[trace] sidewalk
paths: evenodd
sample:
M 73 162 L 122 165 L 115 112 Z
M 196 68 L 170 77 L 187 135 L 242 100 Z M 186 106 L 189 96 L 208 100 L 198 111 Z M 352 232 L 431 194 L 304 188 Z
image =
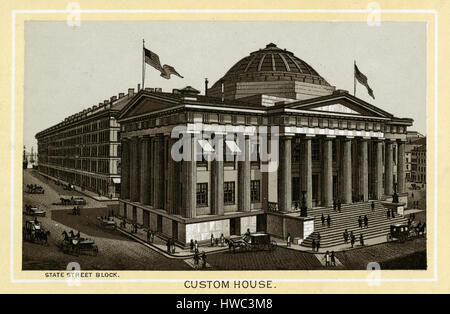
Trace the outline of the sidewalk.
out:
M 142 244 L 160 253 L 166 257 L 170 258 L 181 259 L 186 259 L 193 258 L 194 254 L 189 248 L 182 248 L 176 245 L 175 253 L 168 253 L 167 250 L 166 240 L 163 239 L 157 235 L 155 235 L 154 242 L 147 242 L 147 234 L 145 229 L 139 228 L 137 233 L 131 233 L 131 224 L 126 223 L 126 228 L 119 227 L 121 219 L 114 217 L 117 225 L 117 230 L 125 235 Z M 228 246 L 221 247 L 199 246 L 199 250 L 200 254 L 204 252 L 208 255 L 228 251 Z
M 118 201 L 117 197 L 110 198 L 105 196 L 99 196 L 98 194 L 88 190 L 82 190 L 82 188 L 81 187 L 74 184 L 73 185 L 74 187 L 74 191 L 78 192 L 97 201 L 102 202 L 112 201 L 110 202 Z M 46 174 L 38 173 L 41 175 L 50 179 L 54 181 L 58 181 L 63 184 L 66 185 L 69 183 L 65 181 Z

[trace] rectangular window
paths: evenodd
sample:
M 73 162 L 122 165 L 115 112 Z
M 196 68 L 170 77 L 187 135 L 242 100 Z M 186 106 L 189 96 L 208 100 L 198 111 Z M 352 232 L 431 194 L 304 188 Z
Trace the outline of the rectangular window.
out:
M 235 204 L 235 182 L 233 181 L 231 182 L 224 182 L 224 189 L 223 187 L 224 193 L 224 204 L 229 205 L 231 205 Z
M 251 202 L 254 203 L 260 202 L 260 181 L 258 180 L 252 180 L 251 183 Z
M 197 190 L 196 194 L 197 206 L 202 207 L 208 206 L 208 183 L 197 183 Z

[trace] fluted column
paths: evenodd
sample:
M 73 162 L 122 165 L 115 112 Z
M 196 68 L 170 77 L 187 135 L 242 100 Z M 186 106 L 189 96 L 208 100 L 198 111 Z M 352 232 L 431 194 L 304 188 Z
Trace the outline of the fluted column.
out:
M 375 192 L 375 198 L 378 200 L 382 199 L 383 193 L 383 181 L 382 183 L 383 175 L 382 150 L 383 144 L 383 142 L 382 141 L 377 141 L 376 144 L 376 158 L 374 182 Z
M 249 136 L 245 136 L 244 144 L 245 160 L 243 161 L 238 161 L 238 165 L 239 181 L 238 180 L 239 196 L 238 205 L 239 211 L 250 211 L 251 207 L 250 189 L 251 175 L 251 171 L 250 148 L 250 141 Z
M 331 206 L 333 203 L 333 188 L 332 165 L 332 138 L 325 137 L 323 140 L 322 172 L 322 206 Z
M 150 179 L 149 152 L 149 137 L 143 137 L 140 143 L 140 148 L 141 153 L 140 158 L 140 202 L 143 204 L 149 204 L 150 196 Z
M 343 169 L 342 174 L 343 184 L 343 188 L 342 192 L 343 202 L 348 204 L 352 202 L 352 171 L 351 144 L 352 142 L 350 138 L 344 138 L 342 142 L 343 150 L 343 161 L 342 165 Z
M 131 142 L 130 157 L 130 200 L 134 202 L 139 202 L 140 200 L 139 194 L 140 190 L 139 169 L 139 137 L 133 137 Z
M 391 140 L 387 140 L 385 144 L 385 194 L 388 195 L 392 195 L 393 193 L 393 144 Z
M 129 199 L 130 197 L 130 159 L 129 161 L 130 153 L 130 143 L 128 139 L 123 139 L 121 143 L 121 193 L 120 197 L 123 199 Z
M 171 156 L 171 149 L 173 142 L 174 144 L 174 139 L 170 138 L 170 135 L 168 135 L 165 140 L 168 146 L 168 149 L 164 150 L 168 153 L 167 160 L 167 189 L 166 187 L 167 195 L 165 195 L 165 197 L 166 202 L 165 203 L 165 208 L 169 214 L 173 214 L 174 212 L 174 200 L 175 168 L 174 162 Z
M 190 153 L 189 160 L 183 161 L 185 169 L 185 176 L 184 181 L 186 202 L 185 203 L 186 208 L 185 213 L 187 218 L 196 218 L 196 200 L 197 178 L 197 167 L 195 158 L 196 146 L 196 140 L 192 133 L 192 137 L 189 141 L 190 145 Z
M 360 140 L 359 141 L 359 160 L 358 164 L 359 174 L 359 192 L 363 197 L 363 201 L 366 202 L 368 201 L 368 147 L 368 143 L 366 139 L 362 139 Z
M 311 141 L 312 141 L 311 137 L 305 137 L 303 140 L 303 176 L 302 189 L 307 192 L 305 196 L 306 200 L 306 205 L 308 209 L 312 209 L 312 158 Z
M 211 196 L 212 194 L 211 203 L 211 213 L 214 215 L 224 215 L 224 194 L 223 190 L 224 184 L 224 175 L 223 146 L 219 141 L 220 145 L 216 145 L 215 149 L 216 153 L 214 160 L 211 161 Z M 218 134 L 215 135 L 218 136 Z
M 292 136 L 288 135 L 281 136 L 280 145 L 279 161 L 278 182 L 278 204 L 279 210 L 287 212 L 292 210 L 292 182 L 291 159 L 291 148 Z
M 398 193 L 404 193 L 405 191 L 405 141 L 399 141 L 397 142 L 398 148 L 398 162 L 397 169 Z
M 154 171 L 153 180 L 153 204 L 154 208 L 158 209 L 162 209 L 164 206 L 164 201 L 163 194 L 161 188 L 163 184 L 162 176 L 163 170 L 163 162 L 162 164 L 163 159 L 162 154 L 163 156 L 163 139 L 161 136 L 157 136 L 154 138 L 153 153 L 153 167 Z

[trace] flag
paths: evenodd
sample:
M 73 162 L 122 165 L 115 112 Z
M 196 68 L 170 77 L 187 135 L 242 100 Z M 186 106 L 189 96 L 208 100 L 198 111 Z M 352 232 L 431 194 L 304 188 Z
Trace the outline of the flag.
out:
M 161 65 L 159 57 L 157 54 L 149 50 L 144 47 L 145 62 L 163 73 L 163 68 Z
M 369 95 L 374 99 L 375 99 L 373 92 L 368 83 L 368 78 L 361 72 L 359 70 L 355 62 L 354 69 L 354 74 L 357 81 L 358 79 L 358 82 L 366 87 Z
M 183 76 L 182 76 L 176 71 L 174 67 L 165 64 L 164 66 L 163 64 L 163 71 L 161 71 L 161 76 L 166 79 L 170 79 L 170 75 L 172 74 L 177 76 L 181 78 L 183 78 Z

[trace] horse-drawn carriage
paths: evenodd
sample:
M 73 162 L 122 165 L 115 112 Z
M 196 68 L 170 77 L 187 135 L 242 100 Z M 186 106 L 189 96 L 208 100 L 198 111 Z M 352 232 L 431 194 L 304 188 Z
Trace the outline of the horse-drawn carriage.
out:
M 388 242 L 396 240 L 400 242 L 404 242 L 407 240 L 411 240 L 425 235 L 426 231 L 426 224 L 420 224 L 422 223 L 414 224 L 410 224 L 404 223 L 402 224 L 394 224 L 390 226 L 390 232 L 387 236 L 387 240 Z
M 36 219 L 31 221 L 27 221 L 25 222 L 25 226 L 23 228 L 23 239 L 25 240 L 33 243 L 48 244 L 48 238 L 50 234 L 50 231 L 44 229 L 40 222 L 39 223 Z
M 39 216 L 43 217 L 47 214 L 46 213 L 45 211 L 40 209 L 36 206 L 32 205 L 27 205 L 26 203 L 24 210 L 24 214 L 31 216 Z
M 85 199 L 81 197 L 77 197 L 71 196 L 61 195 L 60 197 L 60 201 L 62 205 L 75 205 L 82 206 L 86 205 L 86 201 Z
M 115 229 L 116 227 L 116 222 L 113 217 L 97 217 L 98 222 L 99 220 L 99 225 L 102 227 L 106 228 L 110 228 Z
M 93 239 L 84 238 L 80 237 L 80 234 L 75 235 L 72 231 L 68 233 L 66 231 L 62 232 L 63 238 L 61 245 L 61 247 L 64 253 L 78 256 L 81 254 L 89 254 L 94 256 L 98 256 L 98 248 Z
M 32 194 L 44 194 L 45 192 L 45 191 L 42 186 L 41 186 L 34 184 L 28 184 L 26 185 L 27 189 L 27 193 Z
M 262 250 L 271 251 L 275 250 L 277 246 L 276 242 L 270 239 L 270 235 L 266 233 L 262 233 L 258 232 L 259 233 L 254 233 L 246 234 L 241 237 L 229 238 L 228 243 L 229 246 L 235 253 L 236 249 L 250 251 L 255 251 Z

